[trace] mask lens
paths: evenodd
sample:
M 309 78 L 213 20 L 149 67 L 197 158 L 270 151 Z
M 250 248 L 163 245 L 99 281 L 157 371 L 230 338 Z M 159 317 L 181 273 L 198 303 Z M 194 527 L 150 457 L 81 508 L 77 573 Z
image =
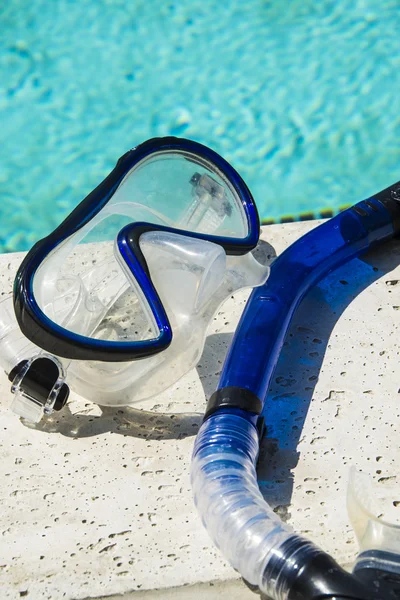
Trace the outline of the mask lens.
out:
M 183 151 L 161 152 L 146 158 L 137 165 L 127 174 L 111 200 L 111 204 L 130 203 L 134 202 L 147 207 L 156 215 L 170 226 L 180 229 L 223 237 L 244 238 L 248 233 L 248 226 L 242 203 L 232 185 L 216 167 L 202 158 Z
M 139 286 L 135 285 L 135 281 L 128 281 L 116 258 L 113 241 L 94 242 L 88 241 L 98 236 L 103 237 L 105 228 L 113 226 L 106 219 L 86 232 L 82 230 L 61 245 L 43 261 L 35 275 L 33 282 L 33 288 L 35 299 L 43 313 L 53 322 L 71 332 L 95 339 L 119 342 L 129 342 L 157 338 L 158 332 L 152 312 Z M 111 217 L 110 221 L 116 220 Z

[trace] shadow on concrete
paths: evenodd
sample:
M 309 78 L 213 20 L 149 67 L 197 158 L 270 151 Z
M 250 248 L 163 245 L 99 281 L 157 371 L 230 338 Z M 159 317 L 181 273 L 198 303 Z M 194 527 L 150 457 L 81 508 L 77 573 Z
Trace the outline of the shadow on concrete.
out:
M 267 432 L 262 442 L 258 468 L 259 485 L 264 496 L 284 521 L 290 519 L 290 505 L 293 488 L 293 472 L 299 460 L 299 453 L 297 449 L 332 330 L 343 312 L 355 297 L 374 282 L 395 268 L 400 262 L 400 244 L 395 241 L 378 250 L 352 261 L 321 281 L 304 299 L 295 314 L 286 338 L 271 384 L 263 413 L 267 426 Z M 338 385 L 340 388 L 340 374 L 338 373 Z M 379 312 L 375 318 L 379 319 Z
M 202 414 L 198 413 L 185 413 L 181 414 L 165 413 L 158 413 L 136 409 L 129 407 L 111 407 L 101 406 L 101 415 L 86 414 L 82 412 L 75 414 L 71 413 L 68 404 L 61 413 L 54 413 L 38 424 L 23 423 L 28 427 L 48 433 L 57 433 L 68 437 L 77 438 L 97 436 L 108 432 L 125 436 L 150 440 L 183 439 L 196 434 L 201 424 Z

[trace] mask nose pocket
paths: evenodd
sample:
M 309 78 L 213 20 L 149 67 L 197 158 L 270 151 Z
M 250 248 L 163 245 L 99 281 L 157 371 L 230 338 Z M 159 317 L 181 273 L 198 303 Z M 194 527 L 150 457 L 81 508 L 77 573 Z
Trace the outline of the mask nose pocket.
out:
M 169 317 L 180 322 L 190 319 L 191 315 L 198 313 L 211 299 L 223 281 L 226 269 L 226 254 L 222 247 L 216 244 L 182 235 L 163 231 L 151 231 L 143 234 L 140 239 L 140 246 L 147 263 L 154 286 L 157 291 Z

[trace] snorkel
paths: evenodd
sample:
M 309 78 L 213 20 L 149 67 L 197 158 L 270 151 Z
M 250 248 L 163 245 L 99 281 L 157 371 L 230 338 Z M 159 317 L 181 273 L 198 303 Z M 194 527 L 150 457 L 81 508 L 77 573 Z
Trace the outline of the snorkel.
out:
M 195 441 L 192 463 L 192 484 L 195 502 L 203 523 L 218 548 L 245 580 L 257 587 L 271 600 L 368 600 L 400 598 L 400 529 L 373 518 L 372 512 L 359 501 L 366 482 L 353 475 L 349 493 L 349 512 L 361 543 L 361 550 L 352 575 L 341 568 L 333 558 L 305 538 L 297 534 L 273 512 L 261 494 L 257 484 L 256 465 L 264 417 L 268 425 L 268 408 L 265 404 L 269 386 L 294 311 L 308 290 L 326 275 L 345 263 L 400 233 L 400 182 L 359 203 L 307 233 L 278 257 L 272 265 L 268 281 L 252 292 L 238 326 L 224 365 L 217 390 L 209 399 L 203 423 Z

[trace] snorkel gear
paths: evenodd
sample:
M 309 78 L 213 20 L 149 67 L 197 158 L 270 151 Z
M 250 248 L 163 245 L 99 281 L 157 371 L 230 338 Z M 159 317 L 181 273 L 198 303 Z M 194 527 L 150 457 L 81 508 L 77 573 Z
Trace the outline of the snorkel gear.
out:
M 204 420 L 195 442 L 192 463 L 192 485 L 196 505 L 205 526 L 215 543 L 236 570 L 251 584 L 257 586 L 270 600 L 387 600 L 400 598 L 400 528 L 373 518 L 371 510 L 359 510 L 360 485 L 352 483 L 349 493 L 350 513 L 358 535 L 363 541 L 353 574 L 346 573 L 329 555 L 295 532 L 274 513 L 262 496 L 257 484 L 256 465 L 259 449 L 260 416 L 262 412 L 268 424 L 268 406 L 264 407 L 269 385 L 294 311 L 307 291 L 326 275 L 341 265 L 400 233 L 400 182 L 365 201 L 359 203 L 304 235 L 277 258 L 272 265 L 268 282 L 252 292 L 242 316 L 223 368 L 218 388 L 209 400 Z
M 250 295 L 223 369 L 218 389 L 210 399 L 193 451 L 192 482 L 196 506 L 216 545 L 249 583 L 257 586 L 271 600 L 369 600 L 399 598 L 400 580 L 399 529 L 374 517 L 372 505 L 364 504 L 366 480 L 353 472 L 348 498 L 349 513 L 362 548 L 352 574 L 346 572 L 326 553 L 295 532 L 272 511 L 258 490 L 256 468 L 267 392 L 293 313 L 306 292 L 330 271 L 400 233 L 400 183 L 347 210 L 303 236 L 274 261 L 267 284 L 268 269 L 257 262 L 251 252 L 258 244 L 259 222 L 252 196 L 238 174 L 217 154 L 195 142 L 173 138 L 151 140 L 125 154 L 111 173 L 52 234 L 34 246 L 25 258 L 17 274 L 13 297 L 0 304 L 0 358 L 13 386 L 15 412 L 32 421 L 64 407 L 70 388 L 100 404 L 125 405 L 153 396 L 171 385 L 196 364 L 203 348 L 206 328 L 220 303 L 237 289 L 258 286 Z
M 228 163 L 213 151 L 195 142 L 174 138 L 161 138 L 148 141 L 122 155 L 113 171 L 65 220 L 55 231 L 35 245 L 23 260 L 16 276 L 13 295 L 14 317 L 10 299 L 0 305 L 0 353 L 2 364 L 9 376 L 15 396 L 14 411 L 34 422 L 65 405 L 69 388 L 99 404 L 117 406 L 132 404 L 160 393 L 179 379 L 197 363 L 202 353 L 207 327 L 219 305 L 237 289 L 263 284 L 269 269 L 259 264 L 250 252 L 258 243 L 260 227 L 258 215 L 252 196 L 241 178 Z

